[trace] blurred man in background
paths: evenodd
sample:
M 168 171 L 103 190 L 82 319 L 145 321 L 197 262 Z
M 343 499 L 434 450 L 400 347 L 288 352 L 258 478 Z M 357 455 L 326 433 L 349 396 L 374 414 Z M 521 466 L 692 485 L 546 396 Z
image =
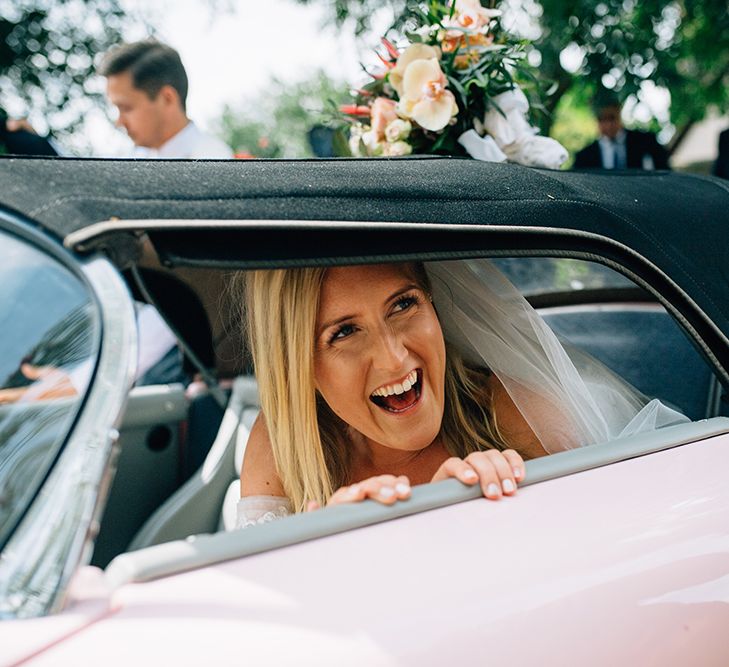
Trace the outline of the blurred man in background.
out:
M 203 132 L 186 116 L 186 104 L 188 79 L 178 51 L 153 39 L 121 45 L 109 51 L 102 60 L 100 73 L 107 78 L 107 95 L 111 103 L 117 107 L 119 114 L 117 125 L 124 128 L 135 145 L 133 156 L 143 158 L 232 158 L 233 154 L 229 147 L 219 139 Z
M 658 142 L 654 134 L 647 132 L 625 129 L 622 124 L 620 103 L 614 97 L 596 102 L 596 113 L 601 137 L 576 154 L 574 168 L 623 169 L 668 169 L 668 153 Z

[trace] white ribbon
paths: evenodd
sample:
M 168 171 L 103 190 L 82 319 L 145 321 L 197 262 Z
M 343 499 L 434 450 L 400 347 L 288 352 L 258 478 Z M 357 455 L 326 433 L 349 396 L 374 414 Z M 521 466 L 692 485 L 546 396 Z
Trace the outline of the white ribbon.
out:
M 469 130 L 461 135 L 458 141 L 474 159 L 497 162 L 509 161 L 529 166 L 557 169 L 566 161 L 568 154 L 565 148 L 554 139 L 537 135 L 539 131 L 528 123 L 527 116 L 529 105 L 528 100 L 520 88 L 516 87 L 493 98 L 494 106 L 484 115 L 483 128 L 489 136 L 480 137 L 476 130 Z

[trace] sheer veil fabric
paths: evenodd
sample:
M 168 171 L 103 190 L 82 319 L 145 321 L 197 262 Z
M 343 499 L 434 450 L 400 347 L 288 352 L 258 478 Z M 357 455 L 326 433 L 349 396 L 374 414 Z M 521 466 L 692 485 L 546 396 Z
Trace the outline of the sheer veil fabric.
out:
M 460 352 L 468 364 L 487 367 L 495 374 L 547 452 L 551 453 L 612 440 L 665 426 L 689 421 L 687 417 L 654 399 L 650 400 L 591 356 L 576 349 L 566 348 L 521 294 L 490 261 L 480 259 L 429 263 L 425 265 L 433 287 L 433 301 L 439 316 L 446 341 Z

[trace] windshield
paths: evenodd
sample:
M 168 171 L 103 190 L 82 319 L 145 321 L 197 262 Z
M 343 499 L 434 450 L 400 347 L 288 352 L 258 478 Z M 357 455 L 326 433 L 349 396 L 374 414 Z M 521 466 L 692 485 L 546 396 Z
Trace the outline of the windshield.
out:
M 63 444 L 90 382 L 99 348 L 100 329 L 95 307 L 88 289 L 67 269 L 54 259 L 16 237 L 0 231 L 0 330 L 4 339 L 0 362 L 0 544 L 4 543 L 27 508 Z

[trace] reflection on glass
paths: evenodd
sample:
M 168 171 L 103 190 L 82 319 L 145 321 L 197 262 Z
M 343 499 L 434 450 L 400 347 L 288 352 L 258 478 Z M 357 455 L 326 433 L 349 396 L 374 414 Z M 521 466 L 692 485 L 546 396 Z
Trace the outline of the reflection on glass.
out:
M 530 257 L 496 259 L 491 260 L 525 296 L 589 289 L 634 287 L 634 283 L 612 269 L 594 262 L 565 258 Z
M 0 361 L 0 545 L 4 543 L 13 527 L 29 505 L 63 443 L 91 379 L 99 345 L 99 325 L 94 304 L 86 287 L 71 273 L 55 260 L 28 244 L 5 233 L 0 233 L 0 329 L 3 339 Z

